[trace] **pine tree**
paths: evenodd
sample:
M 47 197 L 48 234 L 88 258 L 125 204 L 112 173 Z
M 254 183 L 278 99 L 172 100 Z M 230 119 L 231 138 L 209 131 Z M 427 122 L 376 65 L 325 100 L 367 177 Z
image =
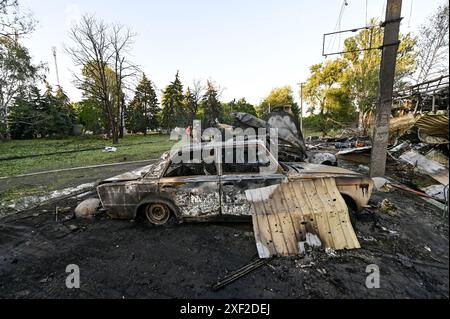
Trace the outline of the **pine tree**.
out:
M 185 96 L 185 105 L 186 111 L 188 115 L 188 125 L 192 125 L 193 121 L 196 119 L 197 113 L 199 106 L 199 104 L 196 97 L 192 92 L 190 88 L 188 86 Z
M 156 129 L 158 126 L 158 122 L 157 117 L 160 110 L 156 92 L 150 80 L 143 73 L 143 77 L 136 88 L 134 97 L 127 110 L 126 117 L 126 124 L 128 129 L 133 132 L 141 132 L 146 134 L 148 129 Z
M 176 74 L 175 80 L 169 84 L 163 92 L 162 103 L 163 108 L 162 111 L 161 122 L 162 126 L 170 132 L 174 128 L 178 126 L 185 126 L 187 123 L 187 119 L 186 112 L 184 106 L 183 86 L 179 78 L 179 71 Z
M 218 98 L 218 92 L 214 85 L 211 81 L 207 81 L 207 87 L 206 92 L 202 100 L 202 105 L 204 116 L 204 125 L 209 126 L 213 126 L 216 119 L 220 121 L 222 120 L 222 113 L 221 104 Z

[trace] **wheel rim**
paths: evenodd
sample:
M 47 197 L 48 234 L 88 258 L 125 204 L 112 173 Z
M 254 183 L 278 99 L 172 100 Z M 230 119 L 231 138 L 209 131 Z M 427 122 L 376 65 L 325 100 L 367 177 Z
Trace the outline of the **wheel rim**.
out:
M 169 210 L 166 205 L 162 204 L 148 204 L 146 208 L 145 213 L 147 220 L 151 223 L 157 225 L 161 225 L 165 224 L 168 220 L 170 216 L 170 214 Z

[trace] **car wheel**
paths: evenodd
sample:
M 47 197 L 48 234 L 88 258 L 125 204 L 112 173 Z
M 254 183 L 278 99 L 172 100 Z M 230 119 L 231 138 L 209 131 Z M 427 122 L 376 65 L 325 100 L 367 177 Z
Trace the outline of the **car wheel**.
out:
M 145 208 L 144 213 L 146 218 L 149 223 L 156 225 L 163 225 L 167 223 L 170 218 L 170 210 L 167 205 L 158 203 L 151 203 L 153 204 L 148 204 Z

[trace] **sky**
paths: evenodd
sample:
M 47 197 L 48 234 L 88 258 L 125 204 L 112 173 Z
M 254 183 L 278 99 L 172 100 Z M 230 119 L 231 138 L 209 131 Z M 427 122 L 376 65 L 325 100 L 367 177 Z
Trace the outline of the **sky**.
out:
M 69 27 L 84 14 L 93 14 L 107 22 L 122 24 L 129 27 L 137 34 L 130 57 L 147 75 L 160 91 L 174 79 L 177 69 L 185 87 L 192 84 L 194 80 L 213 80 L 222 90 L 221 101 L 244 97 L 253 104 L 258 104 L 275 87 L 290 85 L 294 90 L 296 100 L 299 101 L 298 84 L 308 78 L 310 66 L 323 61 L 322 42 L 324 33 L 366 26 L 367 19 L 374 17 L 384 21 L 385 0 L 347 0 L 348 5 L 344 6 L 341 0 L 168 0 L 20 0 L 22 6 L 31 10 L 39 23 L 35 32 L 22 41 L 29 49 L 35 62 L 46 62 L 49 69 L 48 80 L 51 85 L 57 85 L 52 49 L 56 46 L 61 86 L 75 102 L 81 98 L 81 93 L 73 86 L 73 72 L 77 71 L 64 49 L 71 44 L 68 34 Z M 401 32 L 417 32 L 418 27 L 446 0 L 403 0 Z M 338 51 L 343 39 L 335 38 L 326 45 L 327 50 Z M 338 20 L 343 6 L 342 16 L 339 29 Z

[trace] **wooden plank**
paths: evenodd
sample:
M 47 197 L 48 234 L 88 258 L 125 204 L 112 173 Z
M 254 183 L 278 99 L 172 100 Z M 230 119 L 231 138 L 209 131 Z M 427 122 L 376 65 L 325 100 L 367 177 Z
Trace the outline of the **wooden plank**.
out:
M 282 200 L 282 195 L 283 191 L 282 186 L 275 191 L 272 197 L 271 203 L 273 203 L 274 215 L 277 216 L 277 221 L 280 226 L 281 232 L 286 243 L 287 255 L 294 255 L 298 253 L 298 244 L 297 235 L 294 228 L 290 213 L 288 209 L 284 204 Z
M 333 199 L 336 199 L 335 203 L 337 207 L 337 213 L 342 231 L 343 235 L 345 238 L 347 245 L 343 248 L 349 249 L 360 248 L 360 245 L 353 228 L 350 219 L 347 205 L 344 199 L 338 190 L 336 185 L 335 180 L 330 178 L 325 180 L 327 188 Z M 341 249 L 340 247 L 335 249 Z
M 323 214 L 327 224 L 328 224 L 329 233 L 328 234 L 333 240 L 333 247 L 336 249 L 340 249 L 345 248 L 347 243 L 345 237 L 343 236 L 343 232 L 338 215 L 338 208 L 334 203 L 335 198 L 332 197 L 328 190 L 326 183 L 326 179 L 320 179 L 315 182 L 316 186 L 320 184 L 320 191 L 318 194 L 324 206 L 325 210 Z

